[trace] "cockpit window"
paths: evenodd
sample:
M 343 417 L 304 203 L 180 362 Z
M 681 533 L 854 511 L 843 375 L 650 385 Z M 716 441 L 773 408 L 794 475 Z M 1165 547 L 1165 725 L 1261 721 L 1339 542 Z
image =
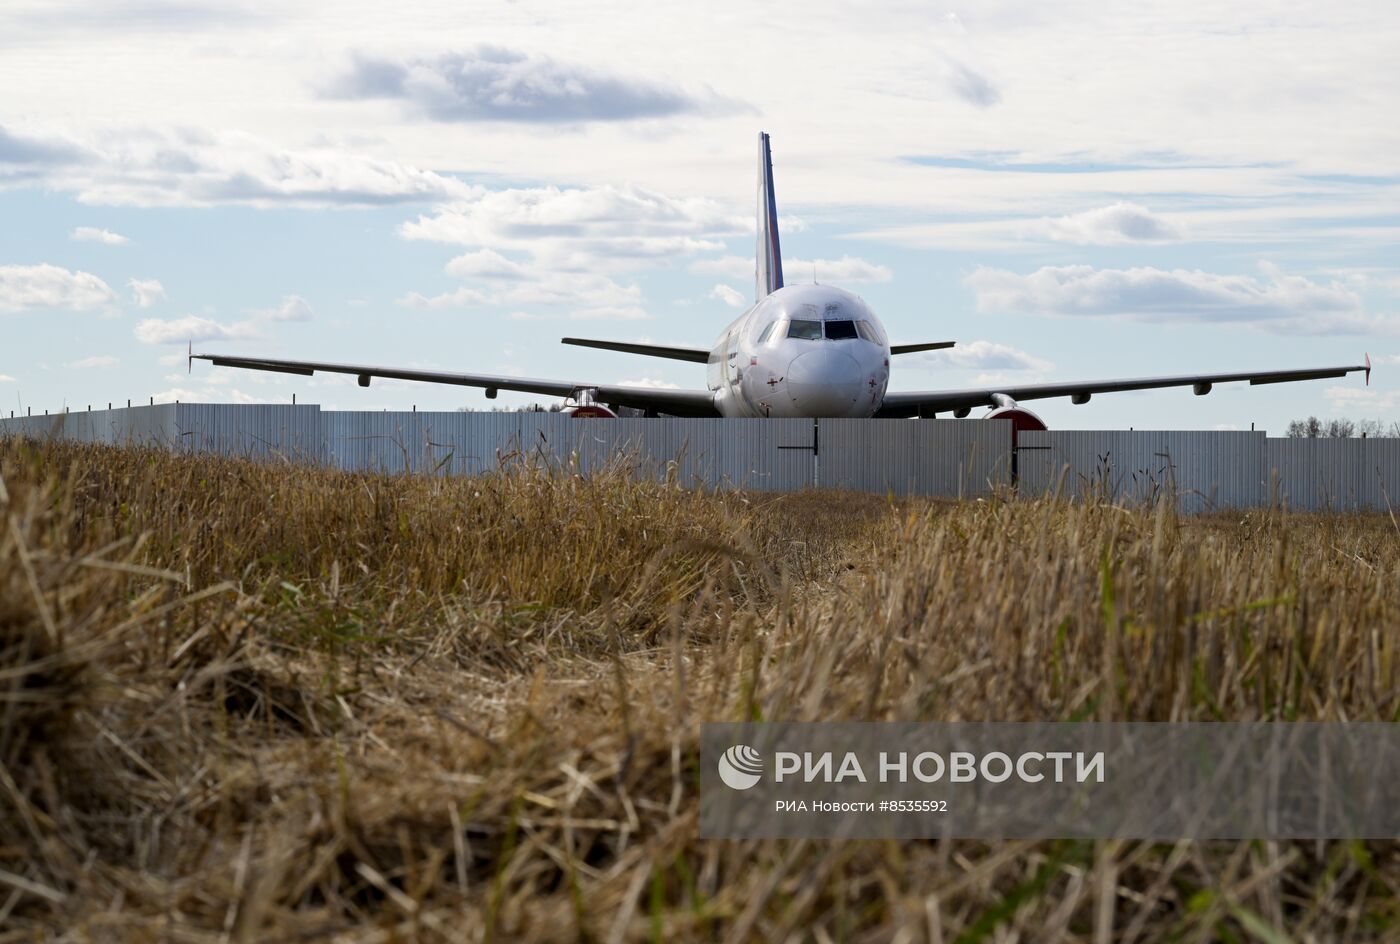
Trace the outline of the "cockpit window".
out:
M 807 320 L 792 320 L 790 324 L 787 335 L 788 338 L 792 338 L 812 340 L 822 339 L 822 322 Z
M 883 345 L 885 341 L 883 334 L 875 325 L 866 320 L 862 320 L 857 323 L 857 327 L 862 338 L 873 343 Z
M 767 324 L 757 339 L 756 344 L 761 345 L 769 339 L 778 323 L 777 321 L 772 321 Z
M 858 336 L 855 322 L 848 320 L 825 321 L 825 335 L 827 339 L 836 340 L 854 339 Z

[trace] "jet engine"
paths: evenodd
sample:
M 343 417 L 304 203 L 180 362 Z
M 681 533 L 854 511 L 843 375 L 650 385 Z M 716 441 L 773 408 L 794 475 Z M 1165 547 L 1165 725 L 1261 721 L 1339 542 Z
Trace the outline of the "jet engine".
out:
M 617 418 L 617 414 L 607 407 L 599 404 L 590 404 L 579 406 L 567 411 L 572 418 Z
M 596 401 L 597 390 L 593 388 L 582 387 L 574 390 L 572 397 L 575 405 L 565 411 L 573 418 L 617 418 L 617 413 L 608 407 Z
M 1020 431 L 1046 431 L 1048 427 L 1041 417 L 1026 408 L 1022 407 L 1007 395 L 997 394 L 993 396 L 996 406 L 985 414 L 983 419 L 993 419 L 1006 420 L 1012 422 L 1012 445 L 1014 450 Z

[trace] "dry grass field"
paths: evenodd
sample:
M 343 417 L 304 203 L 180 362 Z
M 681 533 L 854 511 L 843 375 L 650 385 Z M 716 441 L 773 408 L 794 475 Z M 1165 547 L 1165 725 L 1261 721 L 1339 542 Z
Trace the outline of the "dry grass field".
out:
M 1400 528 L 1392 517 L 1249 512 L 1200 517 L 1051 501 L 910 502 L 860 494 L 718 495 L 630 479 L 622 469 L 585 481 L 561 471 L 515 469 L 476 479 L 396 478 L 88 446 L 0 444 L 0 941 L 564 940 L 1067 941 L 1355 941 L 1400 938 L 1400 857 L 1393 842 L 1284 843 L 700 841 L 697 837 L 698 729 L 703 720 L 1397 720 L 1400 714 Z

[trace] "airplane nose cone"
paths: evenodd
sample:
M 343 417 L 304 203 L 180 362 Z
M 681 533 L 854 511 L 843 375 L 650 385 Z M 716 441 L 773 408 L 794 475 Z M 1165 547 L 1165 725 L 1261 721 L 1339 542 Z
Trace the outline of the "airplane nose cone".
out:
M 835 417 L 859 415 L 861 407 L 861 397 L 865 391 L 866 381 L 857 362 L 850 356 L 838 350 L 828 348 L 802 353 L 792 361 L 787 371 L 787 389 L 794 405 L 804 416 Z

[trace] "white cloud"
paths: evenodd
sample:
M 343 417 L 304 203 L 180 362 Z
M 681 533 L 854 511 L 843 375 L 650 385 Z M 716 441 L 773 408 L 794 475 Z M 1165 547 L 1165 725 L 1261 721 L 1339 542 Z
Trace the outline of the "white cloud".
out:
M 751 232 L 751 223 L 731 215 L 714 201 L 698 198 L 675 199 L 639 188 L 606 186 L 594 188 L 477 189 L 472 199 L 457 201 L 399 227 L 401 237 L 474 247 L 446 263 L 445 272 L 470 283 L 454 291 L 433 296 L 411 291 L 399 303 L 424 308 L 487 306 L 518 308 L 545 306 L 568 309 L 573 317 L 627 319 L 647 318 L 639 286 L 614 279 L 614 274 L 673 264 L 675 257 L 722 250 L 725 237 Z
M 709 292 L 707 297 L 719 300 L 732 307 L 738 308 L 743 306 L 745 302 L 745 297 L 742 293 L 723 283 L 717 283 Z
M 0 374 L 0 383 L 10 383 L 17 382 L 13 376 L 2 374 Z
M 311 307 L 305 299 L 298 295 L 293 294 L 284 296 L 276 307 L 253 311 L 252 316 L 260 320 L 281 322 L 294 321 L 306 321 L 311 319 L 313 312 Z
M 66 366 L 71 369 L 103 369 L 116 367 L 120 363 L 117 357 L 109 355 L 95 355 L 69 362 Z
M 81 226 L 76 228 L 70 233 L 70 238 L 76 241 L 88 241 L 99 242 L 106 245 L 124 245 L 131 241 L 126 237 L 106 229 Z
M 1371 416 L 1400 410 L 1400 390 L 1379 390 L 1374 387 L 1352 387 L 1334 386 L 1326 389 L 1323 394 L 1330 402 L 1333 412 L 1340 412 L 1355 416 Z
M 817 280 L 829 283 L 862 282 L 886 282 L 891 280 L 892 272 L 888 267 L 870 262 L 861 258 L 843 254 L 841 258 L 836 260 L 826 259 L 809 260 L 797 258 L 785 259 L 783 264 L 785 281 L 789 284 L 800 282 L 812 277 L 814 273 Z M 749 267 L 754 268 L 751 261 Z
M 753 225 L 745 218 L 731 215 L 715 201 L 702 198 L 674 198 L 638 188 L 609 186 L 590 188 L 545 188 L 490 190 L 477 188 L 470 199 L 458 200 L 398 228 L 404 238 L 473 246 L 487 251 L 466 254 L 453 261 L 463 275 L 509 276 L 517 272 L 499 250 L 526 254 L 536 265 L 562 271 L 628 270 L 642 264 L 665 262 L 675 255 L 720 251 L 725 237 L 750 234 Z
M 989 108 L 1001 101 L 1001 93 L 988 78 L 963 63 L 946 56 L 943 65 L 944 79 L 948 87 L 962 100 L 979 108 Z
M 1048 266 L 1026 275 L 999 269 L 981 267 L 966 278 L 981 311 L 1124 318 L 1171 323 L 1245 323 L 1280 333 L 1311 334 L 1342 332 L 1396 331 L 1396 320 L 1368 316 L 1357 293 L 1340 282 L 1318 283 L 1304 277 L 1287 275 L 1271 264 L 1261 263 L 1263 278 L 1180 269 L 1167 271 L 1150 267 L 1123 269 L 1097 269 L 1090 265 Z
M 185 403 L 192 402 L 207 402 L 206 395 L 196 391 L 175 387 L 154 394 L 153 399 L 156 404 L 179 402 Z
M 58 310 L 87 311 L 111 305 L 116 299 L 116 295 L 102 279 L 89 273 L 69 270 L 48 264 L 26 266 L 18 265 L 0 266 L 0 312 L 15 312 L 31 310 Z
M 407 307 L 423 309 L 446 309 L 466 307 L 480 307 L 490 304 L 490 300 L 486 293 L 474 289 L 463 287 L 450 292 L 433 296 L 425 296 L 416 292 L 410 292 L 396 302 Z
M 149 308 L 158 301 L 166 298 L 166 292 L 161 282 L 155 279 L 148 279 L 144 280 L 132 278 L 128 282 L 135 304 L 141 308 Z
M 140 321 L 134 328 L 135 338 L 146 344 L 181 343 L 188 341 L 223 340 L 239 340 L 258 336 L 255 327 L 249 322 L 225 324 L 194 315 L 188 315 L 182 318 L 169 320 L 147 319 Z
M 391 59 L 356 56 L 349 70 L 328 87 L 328 97 L 347 99 L 388 99 L 408 102 L 421 114 L 438 121 L 463 122 L 475 121 L 564 123 L 655 118 L 689 113 L 735 111 L 739 106 L 708 91 L 691 93 L 666 80 L 627 76 L 500 47 L 480 46 L 463 52 L 450 52 L 430 58 Z
M 460 255 L 450 260 L 446 267 L 446 273 L 461 278 L 524 279 L 529 273 L 528 267 L 514 260 L 505 257 L 491 249 L 487 248 Z
M 122 129 L 99 131 L 87 142 L 58 145 L 36 144 L 37 138 L 19 139 L 0 127 L 0 181 L 11 180 L 75 193 L 81 202 L 99 205 L 144 206 L 289 205 L 314 207 L 443 201 L 467 195 L 473 189 L 454 179 L 394 161 L 376 159 L 348 148 L 325 146 L 293 150 L 278 147 L 252 135 L 231 132 L 209 133 L 190 130 Z M 20 141 L 12 150 L 26 157 L 21 164 L 6 160 L 6 142 Z M 46 160 L 34 155 L 52 153 Z
M 1045 218 L 1025 223 L 1022 228 L 1022 235 L 1038 237 L 1084 245 L 1108 245 L 1143 242 L 1162 242 L 1181 238 L 1182 234 L 1177 226 L 1138 204 L 1120 201 L 1107 206 L 1055 218 Z
M 680 389 L 679 385 L 674 383 L 658 379 L 643 377 L 643 378 L 624 380 L 618 382 L 618 386 L 623 386 L 654 389 Z
M 785 281 L 790 284 L 806 281 L 815 275 L 819 281 L 832 283 L 855 282 L 887 282 L 893 277 L 890 268 L 844 253 L 840 259 L 816 259 L 788 258 L 783 261 Z M 714 274 L 733 279 L 754 279 L 756 262 L 750 257 L 727 255 L 722 257 L 697 259 L 688 266 L 689 270 L 699 274 Z
M 898 363 L 907 363 L 911 357 L 918 359 L 914 362 L 923 367 L 968 370 L 1030 370 L 1044 372 L 1053 369 L 1052 363 L 1010 346 L 985 340 L 960 342 L 953 348 L 900 356 Z

